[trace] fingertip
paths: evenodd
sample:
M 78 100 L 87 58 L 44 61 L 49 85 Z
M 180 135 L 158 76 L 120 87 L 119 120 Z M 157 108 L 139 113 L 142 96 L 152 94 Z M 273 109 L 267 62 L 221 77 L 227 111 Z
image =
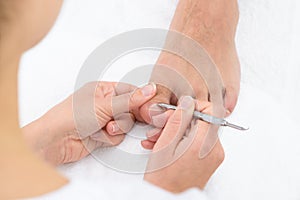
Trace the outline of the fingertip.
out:
M 233 112 L 238 100 L 238 98 L 239 90 L 229 86 L 228 87 L 227 85 L 226 90 L 224 101 L 224 105 L 226 110 L 226 116 L 228 116 Z
M 150 83 L 141 88 L 141 91 L 144 97 L 146 98 L 153 97 L 156 93 L 157 87 L 156 89 L 156 84 L 152 82 L 150 82 Z
M 106 128 L 107 133 L 111 135 L 114 135 L 114 131 L 115 132 L 117 128 L 115 126 L 115 122 L 113 121 L 111 121 L 107 123 Z
M 156 93 L 154 97 L 149 100 L 149 101 L 144 103 L 140 108 L 140 114 L 143 119 L 146 123 L 151 124 L 152 122 L 152 116 L 154 116 L 162 113 L 165 112 L 165 109 L 160 108 L 162 107 L 157 106 L 157 103 L 165 103 L 169 104 L 170 102 L 171 97 L 172 93 L 166 88 L 158 84 L 155 84 L 153 83 L 155 86 Z
M 130 99 L 130 108 L 131 110 L 135 110 L 135 109 L 139 108 L 151 99 L 156 95 L 156 86 L 154 83 L 150 83 L 140 88 L 136 89 L 132 94 L 131 92 Z
M 124 134 L 120 134 L 118 135 L 112 136 L 110 139 L 110 145 L 113 146 L 120 145 L 118 144 L 122 143 L 125 138 L 125 135 Z
M 114 121 L 109 122 L 106 126 L 106 130 L 108 134 L 112 136 L 124 134 L 124 133 L 120 128 L 118 124 Z
M 149 130 L 146 134 L 147 138 L 148 138 L 152 137 L 156 135 L 162 131 L 162 129 L 156 128 Z
M 163 129 L 152 129 L 154 130 L 149 130 L 151 131 L 147 132 L 146 137 L 147 135 L 147 140 L 152 142 L 156 142 L 159 138 L 161 134 L 162 130 Z
M 142 147 L 146 149 L 151 150 L 154 148 L 155 142 L 152 142 L 148 140 L 145 140 L 141 141 L 141 143 Z
M 155 83 L 153 82 L 149 82 L 150 85 L 152 85 L 154 94 L 156 94 L 157 90 L 157 87 Z

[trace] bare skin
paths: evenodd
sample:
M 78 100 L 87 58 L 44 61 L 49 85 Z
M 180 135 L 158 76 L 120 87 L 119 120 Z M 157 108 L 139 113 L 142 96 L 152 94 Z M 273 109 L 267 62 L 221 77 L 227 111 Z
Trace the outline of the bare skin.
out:
M 217 66 L 222 77 L 225 89 L 222 91 L 224 98 L 224 105 L 227 117 L 232 113 L 237 102 L 240 86 L 240 67 L 235 45 L 235 34 L 239 15 L 237 1 L 233 0 L 226 1 L 224 0 L 197 0 L 199 1 L 180 0 L 171 25 L 170 29 L 184 34 L 198 42 L 209 54 Z M 165 189 L 177 193 L 192 187 L 198 187 L 202 190 L 214 171 L 222 162 L 224 158 L 224 152 L 219 140 L 209 154 L 203 159 L 199 159 L 198 155 L 201 147 L 199 141 L 203 141 L 203 136 L 206 129 L 203 122 L 190 148 L 177 160 L 173 156 L 174 163 L 160 170 L 145 174 L 145 180 Z M 168 145 L 172 136 L 165 133 L 171 133 L 170 129 L 176 127 L 176 121 L 169 111 L 164 113 L 156 108 L 154 113 L 150 110 L 151 106 L 156 103 L 161 102 L 170 103 L 176 105 L 177 101 L 169 89 L 158 85 L 158 93 L 156 97 L 141 108 L 141 118 L 147 122 L 152 124 L 157 128 L 147 133 L 147 140 L 142 141 L 142 146 L 147 149 L 151 149 L 155 152 L 163 145 Z M 166 52 L 162 52 L 156 64 L 169 66 L 185 77 L 189 80 L 196 94 L 198 100 L 209 101 L 209 94 L 205 83 L 201 77 L 199 77 L 190 64 L 178 56 Z M 150 159 L 148 165 L 153 166 Z M 176 147 L 172 151 L 177 152 Z M 177 131 L 174 128 L 173 133 Z M 162 157 L 166 158 L 167 154 Z
M 199 120 L 193 119 L 193 111 L 196 110 L 210 114 L 211 106 L 209 102 L 202 102 L 193 100 L 191 97 L 182 97 L 179 102 L 178 109 L 171 114 L 165 127 L 157 141 L 153 149 L 153 153 L 148 162 L 147 168 L 150 172 L 145 174 L 144 179 L 151 183 L 174 193 L 179 193 L 193 187 L 203 189 L 210 177 L 219 166 L 224 159 L 224 152 L 219 140 L 209 155 L 202 159 L 199 158 L 199 153 L 204 141 L 205 135 L 210 125 Z
M 177 7 L 170 29 L 184 34 L 198 42 L 208 53 L 216 64 L 222 77 L 224 85 L 224 91 L 220 91 L 224 96 L 224 106 L 227 111 L 227 116 L 232 113 L 237 102 L 240 86 L 240 67 L 235 45 L 235 34 L 239 16 L 237 0 L 194 0 L 180 0 Z M 184 77 L 190 81 L 195 92 L 197 100 L 209 100 L 209 94 L 205 83 L 202 78 L 196 74 L 193 68 L 188 62 L 177 56 L 166 52 L 162 52 L 156 64 L 167 65 L 174 69 Z M 169 90 L 163 86 L 158 85 L 158 94 L 153 100 L 146 104 L 141 109 L 141 119 L 156 126 L 153 122 L 152 117 L 163 112 L 150 112 L 151 105 L 160 102 L 170 103 L 176 105 L 177 100 Z M 143 147 L 149 149 L 153 148 L 156 140 L 152 137 L 142 142 Z M 165 121 L 163 115 L 160 120 Z
M 94 150 L 100 147 L 114 146 L 119 144 L 123 141 L 125 134 L 131 130 L 134 125 L 135 119 L 133 113 L 137 113 L 139 108 L 153 97 L 156 93 L 156 88 L 154 84 L 149 84 L 141 88 L 137 88 L 129 84 L 112 82 L 91 82 L 84 86 L 62 102 L 55 106 L 39 119 L 34 121 L 23 128 L 22 131 L 25 138 L 35 152 L 39 154 L 41 158 L 54 165 L 58 165 L 77 161 L 88 155 Z M 117 130 L 113 127 L 120 128 Z

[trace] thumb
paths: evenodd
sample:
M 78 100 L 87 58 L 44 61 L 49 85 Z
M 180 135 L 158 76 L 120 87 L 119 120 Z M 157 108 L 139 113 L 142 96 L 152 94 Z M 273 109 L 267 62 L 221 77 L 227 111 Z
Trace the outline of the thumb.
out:
M 132 110 L 138 109 L 140 107 L 155 96 L 156 94 L 156 89 L 157 91 L 156 84 L 154 83 L 150 83 L 141 88 L 136 89 L 130 96 L 129 103 L 129 109 Z
M 165 112 L 165 109 L 160 108 L 162 107 L 157 106 L 157 103 L 165 103 L 170 104 L 170 101 L 172 96 L 172 92 L 167 88 L 163 86 L 158 84 L 157 87 L 157 93 L 155 97 L 154 97 L 148 102 L 141 106 L 140 111 L 139 110 L 140 117 L 139 121 L 144 121 L 149 124 L 156 126 L 153 122 L 153 117 L 156 117 L 154 116 L 159 115 Z
M 110 100 L 110 102 L 107 102 L 105 110 L 111 117 L 116 117 L 121 114 L 135 111 L 137 109 L 147 102 L 148 101 L 155 96 L 156 92 L 156 86 L 154 83 L 150 83 L 141 88 L 137 88 L 137 89 L 130 93 L 126 93 L 118 96 L 113 96 Z

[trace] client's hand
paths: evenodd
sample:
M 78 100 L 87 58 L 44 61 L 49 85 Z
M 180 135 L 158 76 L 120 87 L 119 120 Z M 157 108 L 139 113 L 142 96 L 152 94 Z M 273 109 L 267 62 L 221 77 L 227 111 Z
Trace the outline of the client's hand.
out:
M 211 108 L 211 104 L 208 102 L 195 102 L 191 97 L 184 97 L 180 99 L 179 105 L 177 110 L 172 112 L 165 127 L 162 132 L 154 147 L 147 166 L 147 172 L 144 177 L 145 180 L 162 188 L 175 193 L 181 192 L 189 188 L 196 187 L 203 189 L 208 180 L 224 159 L 224 152 L 219 140 L 217 142 L 213 149 L 206 157 L 201 159 L 199 158 L 200 150 L 203 146 L 205 136 L 210 126 L 208 123 L 199 120 L 193 119 L 193 113 L 194 109 L 203 112 L 208 113 Z
M 134 125 L 135 118 L 133 113 L 137 113 L 140 106 L 152 98 L 156 93 L 156 88 L 155 84 L 149 84 L 141 88 L 137 88 L 131 85 L 123 83 L 101 82 L 93 82 L 87 84 L 73 94 L 65 100 L 54 107 L 39 119 L 35 121 L 23 128 L 23 132 L 25 137 L 33 148 L 37 152 L 46 160 L 54 164 L 59 164 L 77 161 L 84 157 L 97 148 L 103 146 L 111 146 L 116 145 L 122 142 L 124 138 L 124 133 L 127 133 Z

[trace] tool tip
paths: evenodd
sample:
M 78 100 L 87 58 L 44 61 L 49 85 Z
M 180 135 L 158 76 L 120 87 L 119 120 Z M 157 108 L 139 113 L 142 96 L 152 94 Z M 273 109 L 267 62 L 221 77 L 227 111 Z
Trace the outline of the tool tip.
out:
M 249 129 L 249 127 L 246 128 L 242 127 L 241 126 L 241 130 L 244 131 L 250 130 Z

